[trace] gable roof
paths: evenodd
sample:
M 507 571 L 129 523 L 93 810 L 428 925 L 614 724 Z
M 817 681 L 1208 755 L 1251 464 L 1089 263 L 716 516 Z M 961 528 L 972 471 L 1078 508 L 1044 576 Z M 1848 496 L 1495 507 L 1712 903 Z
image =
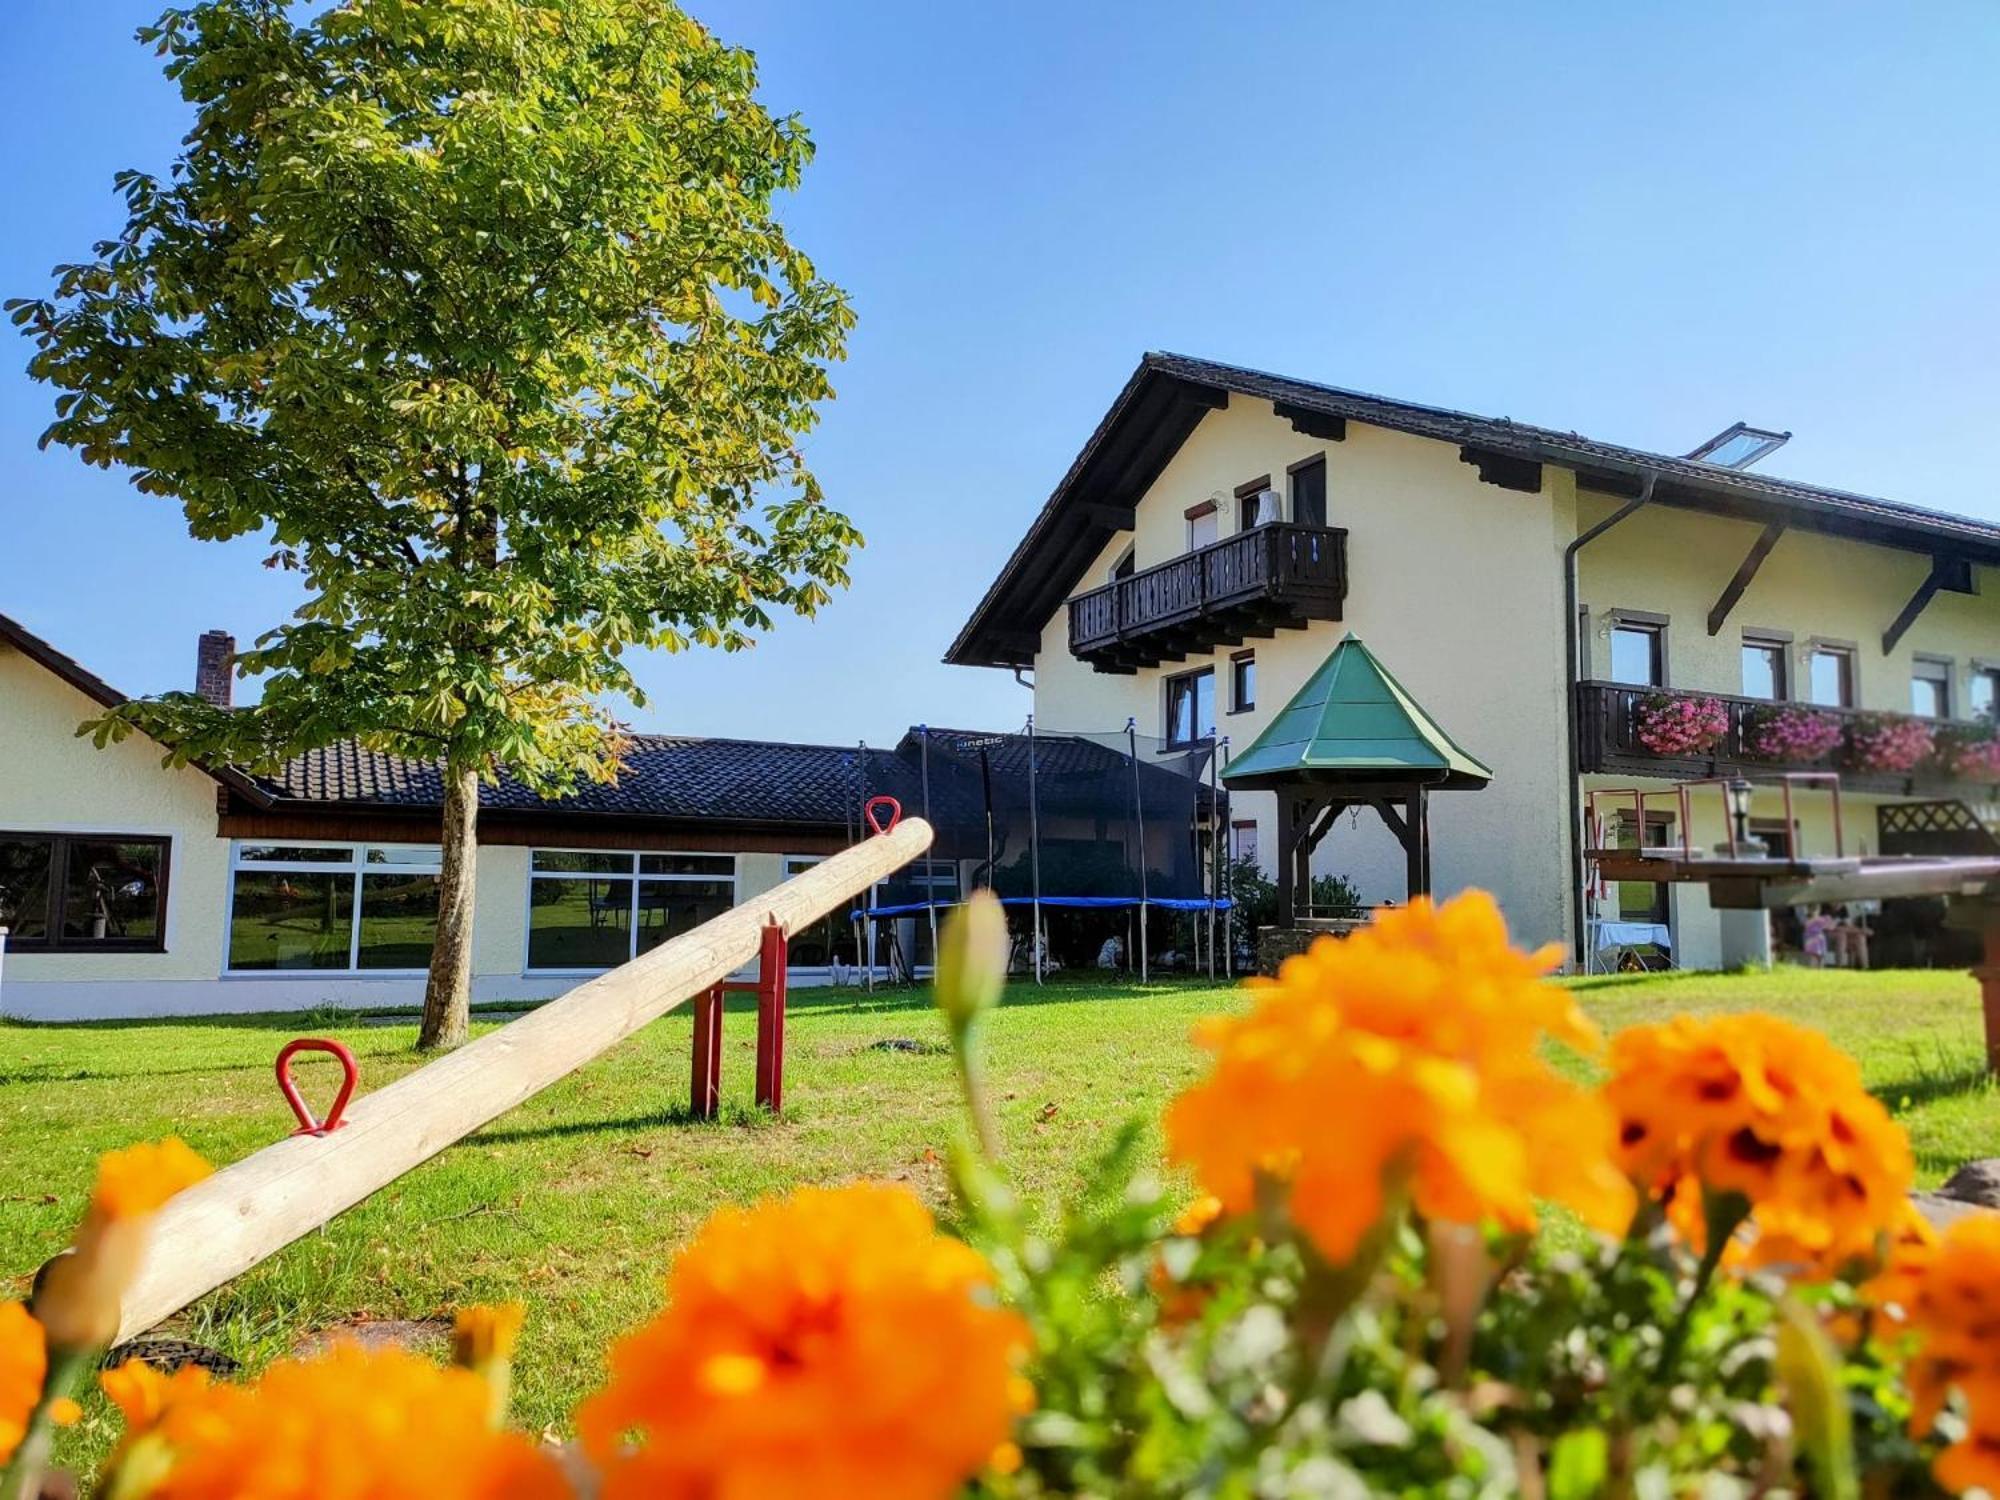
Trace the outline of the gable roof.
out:
M 1490 781 L 1492 772 L 1458 745 L 1351 631 L 1243 754 L 1222 771 L 1222 779 L 1235 789 L 1268 787 L 1287 782 L 1376 782 L 1412 779 L 1443 789 L 1477 789 Z
M 1468 463 L 1488 455 L 1573 469 L 1584 489 L 1623 496 L 1635 496 L 1647 476 L 1657 476 L 1654 502 L 1764 523 L 1775 521 L 1879 545 L 2000 567 L 2000 526 L 1940 511 L 1599 441 L 1568 432 L 1397 400 L 1227 364 L 1168 353 L 1147 353 L 946 652 L 947 663 L 1022 667 L 1032 662 L 1042 628 L 1113 536 L 1130 528 L 1130 511 L 1207 412 L 1225 406 L 1232 395 L 1266 400 L 1302 429 L 1350 420 L 1459 445 Z
M 83 695 L 106 709 L 115 708 L 127 701 L 127 696 L 10 617 L 0 613 L 0 639 Z M 217 781 L 260 802 L 265 800 L 263 792 L 247 777 L 232 767 L 215 767 L 197 763 L 193 766 Z

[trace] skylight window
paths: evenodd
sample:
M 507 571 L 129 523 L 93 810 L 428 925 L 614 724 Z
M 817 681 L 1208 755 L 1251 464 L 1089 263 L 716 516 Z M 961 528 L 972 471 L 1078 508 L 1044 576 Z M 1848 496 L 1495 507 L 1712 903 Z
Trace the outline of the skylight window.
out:
M 1738 421 L 1684 456 L 1690 459 L 1732 469 L 1747 469 L 1789 441 L 1790 433 L 1755 428 Z

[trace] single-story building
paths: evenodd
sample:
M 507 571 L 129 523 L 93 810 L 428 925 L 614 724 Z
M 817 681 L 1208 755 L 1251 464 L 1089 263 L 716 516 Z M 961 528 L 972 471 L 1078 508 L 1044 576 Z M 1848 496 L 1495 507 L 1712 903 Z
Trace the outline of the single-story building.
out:
M 45 640 L 0 615 L 0 927 L 8 929 L 0 969 L 0 1015 L 67 1019 L 410 1004 L 420 1000 L 437 906 L 441 795 L 437 768 L 344 744 L 301 756 L 268 778 L 225 767 L 164 767 L 162 747 L 138 735 L 100 751 L 75 730 L 124 695 Z M 552 803 L 510 780 L 484 790 L 479 830 L 473 981 L 474 1002 L 546 998 L 770 887 L 859 837 L 862 791 L 916 792 L 892 750 L 638 734 L 619 780 Z M 807 983 L 856 958 L 856 934 L 838 917 L 793 940 L 794 976 Z M 199 643 L 196 689 L 226 705 L 233 641 L 212 631 Z

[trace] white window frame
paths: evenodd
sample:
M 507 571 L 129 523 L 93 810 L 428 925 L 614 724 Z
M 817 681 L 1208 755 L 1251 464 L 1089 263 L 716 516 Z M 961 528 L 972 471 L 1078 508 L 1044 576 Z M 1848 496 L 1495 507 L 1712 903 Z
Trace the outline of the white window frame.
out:
M 737 853 L 711 850 L 613 849 L 536 846 L 529 849 L 529 866 L 522 894 L 523 912 L 523 940 L 521 968 L 522 976 L 591 975 L 609 972 L 607 967 L 534 967 L 531 960 L 534 883 L 538 880 L 622 880 L 628 884 L 628 951 L 624 963 L 638 957 L 639 890 L 642 883 L 711 883 L 728 880 L 730 907 L 738 904 L 740 888 L 740 862 Z M 535 869 L 535 856 L 542 853 L 625 858 L 628 862 L 627 871 L 542 871 Z M 653 857 L 728 860 L 730 874 L 708 873 L 641 874 L 640 859 Z
M 231 840 L 225 900 L 222 973 L 224 978 L 307 980 L 339 976 L 377 978 L 405 978 L 425 974 L 425 969 L 358 968 L 362 911 L 362 881 L 369 872 L 442 876 L 442 851 L 439 845 L 367 840 L 322 840 L 273 837 Z M 233 965 L 233 925 L 236 878 L 239 871 L 326 874 L 350 874 L 352 878 L 350 929 L 347 962 L 343 968 L 239 969 Z M 347 860 L 244 860 L 245 846 L 348 850 Z M 368 864 L 368 853 L 375 851 L 436 853 L 436 862 Z

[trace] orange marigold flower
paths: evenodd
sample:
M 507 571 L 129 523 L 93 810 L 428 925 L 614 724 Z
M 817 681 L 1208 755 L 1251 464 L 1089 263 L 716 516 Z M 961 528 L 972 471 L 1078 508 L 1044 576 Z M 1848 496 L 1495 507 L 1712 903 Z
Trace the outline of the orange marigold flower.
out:
M 1696 1247 L 1705 1245 L 1704 1200 L 1735 1195 L 1749 1205 L 1752 1236 L 1734 1256 L 1752 1263 L 1802 1265 L 1829 1271 L 1879 1252 L 1880 1237 L 1901 1225 L 1914 1168 L 1906 1134 L 1863 1086 L 1858 1065 L 1817 1031 L 1763 1014 L 1680 1017 L 1663 1024 L 1632 1027 L 1613 1039 L 1605 1094 L 1620 1118 L 1622 1160 L 1640 1190 L 1663 1198 L 1674 1226 Z
M 141 1266 L 151 1235 L 153 1216 L 173 1195 L 212 1172 L 207 1163 L 177 1138 L 108 1152 L 99 1158 L 97 1181 L 71 1249 L 52 1263 L 34 1304 L 52 1345 L 63 1348 L 91 1348 L 108 1344 L 117 1333 L 120 1300 Z
M 1419 1208 L 1433 1218 L 1532 1229 L 1537 1196 L 1567 1202 L 1600 1229 L 1621 1230 L 1630 1219 L 1632 1192 L 1615 1163 L 1615 1120 L 1600 1100 L 1554 1073 L 1540 1051 L 1550 1036 L 1586 1052 L 1599 1046 L 1598 1035 L 1567 993 L 1542 981 L 1556 950 L 1525 953 L 1513 949 L 1493 898 L 1475 890 L 1438 906 L 1419 898 L 1343 941 L 1323 939 L 1282 966 L 1276 980 L 1251 981 L 1259 1000 L 1249 1015 L 1212 1021 L 1200 1037 L 1217 1056 L 1211 1075 L 1176 1099 L 1166 1116 L 1170 1150 L 1232 1214 L 1252 1208 L 1260 1178 L 1287 1184 L 1290 1216 L 1328 1258 L 1345 1261 L 1383 1215 L 1393 1188 L 1404 1184 Z
M 1907 1320 L 1918 1343 L 1907 1373 L 1914 1401 L 1912 1425 L 1919 1435 L 1927 1433 L 1954 1387 L 1965 1403 L 1966 1435 L 1940 1455 L 1934 1470 L 1941 1485 L 1958 1492 L 1978 1487 L 2000 1495 L 2000 1216 L 1979 1213 L 1950 1225 L 1930 1251 L 1927 1264 L 1910 1279 Z
M 47 1372 L 47 1350 L 43 1329 L 21 1303 L 0 1303 L 0 1468 L 4 1466 L 26 1434 L 27 1424 L 41 1396 Z
M 144 1143 L 105 1153 L 99 1158 L 97 1175 L 90 1206 L 112 1218 L 125 1218 L 155 1213 L 178 1192 L 212 1174 L 213 1167 L 178 1138 L 170 1137 L 156 1143 Z
M 984 1300 L 991 1271 L 975 1250 L 937 1233 L 924 1207 L 905 1190 L 866 1184 L 834 1189 L 811 1188 L 715 1214 L 678 1258 L 669 1280 L 669 1306 L 654 1321 L 613 1346 L 609 1382 L 576 1414 L 582 1440 L 605 1472 L 605 1500 L 774 1500 L 865 1494 L 875 1500 L 939 1500 L 987 1463 L 1010 1435 L 1016 1407 L 1013 1367 L 1028 1345 L 1025 1324 Z
M 553 1460 L 520 1435 L 495 1432 L 487 1424 L 487 1384 L 469 1371 L 439 1366 L 400 1349 L 368 1350 L 344 1342 L 317 1359 L 272 1364 L 254 1387 L 171 1382 L 122 1370 L 105 1385 L 122 1407 L 154 1425 L 128 1437 L 132 1453 L 120 1467 L 143 1461 L 147 1500 L 321 1500 L 325 1497 L 368 1497 L 374 1500 L 558 1500 L 569 1493 Z

